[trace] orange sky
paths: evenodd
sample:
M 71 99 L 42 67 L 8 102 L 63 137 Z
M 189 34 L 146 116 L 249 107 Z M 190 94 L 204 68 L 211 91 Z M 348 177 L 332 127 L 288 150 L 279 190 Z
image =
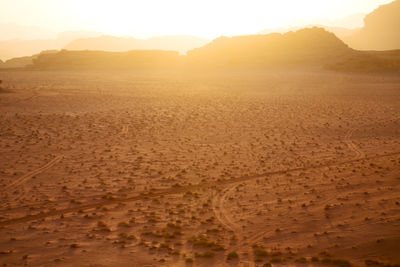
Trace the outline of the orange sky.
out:
M 203 0 L 199 1 L 189 0 L 139 0 L 102 0 L 0 0 L 0 23 L 7 23 L 11 22 L 29 26 L 36 26 L 56 32 L 71 30 L 92 30 L 114 35 L 142 37 L 148 37 L 156 35 L 189 34 L 209 38 L 213 38 L 222 35 L 235 35 L 255 33 L 263 29 L 280 27 L 299 26 L 294 24 L 307 24 L 311 22 L 330 24 L 337 22 L 341 26 L 353 27 L 357 22 L 346 22 L 338 19 L 357 13 L 368 13 L 380 5 L 391 2 L 387 0 L 284 0 L 277 1 L 265 0 L 248 0 L 244 1 L 232 0 Z

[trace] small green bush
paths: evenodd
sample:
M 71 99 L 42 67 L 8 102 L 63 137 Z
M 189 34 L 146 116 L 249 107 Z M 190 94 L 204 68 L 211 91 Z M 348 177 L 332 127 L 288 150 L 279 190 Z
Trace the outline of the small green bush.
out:
M 195 256 L 195 257 L 210 258 L 214 257 L 215 255 L 215 253 L 211 251 L 206 251 L 202 253 L 197 253 L 196 251 Z
M 295 261 L 299 263 L 306 263 L 307 261 L 308 260 L 304 257 L 299 257 L 301 258 L 297 258 Z
M 266 257 L 268 256 L 268 252 L 262 249 L 255 249 L 254 251 L 254 255 L 258 257 Z
M 344 259 L 336 259 L 332 260 L 332 262 L 340 267 L 350 267 L 351 265 L 349 261 Z
M 312 262 L 318 262 L 319 260 L 319 258 L 315 256 L 314 255 L 311 259 Z
M 279 257 L 275 257 L 277 256 L 271 258 L 271 260 L 272 263 L 278 263 L 282 262 L 282 259 Z
M 227 260 L 229 260 L 238 259 L 239 257 L 238 253 L 236 252 L 230 252 L 227 256 Z

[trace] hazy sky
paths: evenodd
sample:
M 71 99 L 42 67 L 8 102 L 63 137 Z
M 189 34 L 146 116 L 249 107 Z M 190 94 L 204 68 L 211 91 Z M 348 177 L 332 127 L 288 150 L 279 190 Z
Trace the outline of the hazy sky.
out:
M 36 26 L 53 31 L 80 30 L 90 30 L 102 32 L 108 34 L 141 37 L 147 37 L 155 35 L 188 34 L 211 38 L 223 35 L 233 35 L 253 33 L 266 28 L 271 28 L 293 26 L 293 21 L 328 20 L 334 20 L 358 13 L 368 13 L 380 5 L 391 2 L 391 0 L 244 0 L 139 0 L 0 0 L 0 23 L 16 23 L 29 26 Z

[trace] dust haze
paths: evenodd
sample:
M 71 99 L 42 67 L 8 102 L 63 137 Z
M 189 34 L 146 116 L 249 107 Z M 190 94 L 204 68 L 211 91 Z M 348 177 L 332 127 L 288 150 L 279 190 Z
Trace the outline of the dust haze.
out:
M 216 38 L 211 41 L 189 35 L 170 35 L 146 39 L 117 37 L 89 31 L 74 31 L 41 41 L 13 41 L 17 56 L 0 63 L 0 260 L 1 266 L 365 266 L 400 266 L 400 46 L 398 35 L 399 0 L 380 7 L 366 16 L 364 28 L 347 30 L 319 25 L 285 31 Z

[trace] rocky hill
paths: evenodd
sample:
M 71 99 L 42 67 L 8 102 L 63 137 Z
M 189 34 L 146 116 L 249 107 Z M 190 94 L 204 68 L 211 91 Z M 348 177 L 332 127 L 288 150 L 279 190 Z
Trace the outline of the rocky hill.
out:
M 265 35 L 259 35 L 239 36 L 230 38 L 226 37 L 221 37 L 202 47 L 188 52 L 188 61 L 194 64 L 219 65 L 275 65 L 310 64 L 319 64 L 322 62 L 328 62 L 343 57 L 352 52 L 352 50 L 338 38 L 333 34 L 321 28 L 314 27 L 299 30 L 295 32 L 290 32 L 283 34 L 276 33 Z
M 400 0 L 393 1 L 394 2 L 381 6 L 366 16 L 364 20 L 365 26 L 354 34 L 343 38 L 344 41 L 350 46 L 355 49 L 362 50 L 389 50 L 400 49 Z
M 172 51 L 150 50 L 134 50 L 126 52 L 85 51 L 71 51 L 63 50 L 57 53 L 47 54 L 42 54 L 33 60 L 33 65 L 30 67 L 37 69 L 115 69 L 144 70 L 170 69 L 178 66 L 181 59 L 178 52 Z

